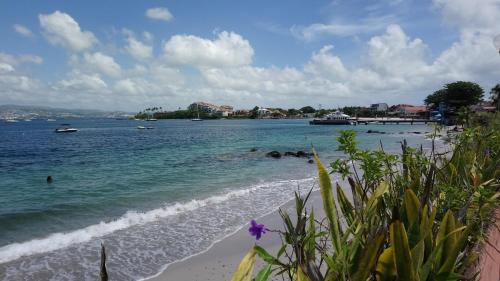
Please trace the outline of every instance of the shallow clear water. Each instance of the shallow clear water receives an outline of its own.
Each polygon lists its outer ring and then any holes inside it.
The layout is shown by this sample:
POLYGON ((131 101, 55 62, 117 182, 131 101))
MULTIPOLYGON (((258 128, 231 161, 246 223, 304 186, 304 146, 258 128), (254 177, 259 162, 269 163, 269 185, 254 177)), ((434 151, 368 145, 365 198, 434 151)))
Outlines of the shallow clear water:
POLYGON ((184 120, 162 120, 155 122, 128 121, 105 119, 78 120, 39 121, 12 123, 0 123, 0 278, 7 280, 95 280, 98 274, 99 244, 104 242, 112 256, 108 263, 111 277, 116 280, 134 280, 155 274, 166 264, 204 250, 217 240, 232 232, 252 218, 268 213, 290 199, 297 187, 308 189, 314 185, 314 165, 308 164, 306 159, 291 157, 276 159, 265 157, 265 153, 272 150, 285 151, 309 150, 312 143, 326 162, 341 155, 335 151, 337 129, 356 129, 361 147, 375 148, 381 140, 386 150, 397 151, 403 138, 415 145, 426 142, 421 134, 411 133, 429 131, 429 127, 422 125, 310 126, 306 120, 222 120, 195 122, 184 120), (60 123, 69 123, 81 131, 71 134, 57 134, 52 132, 60 123), (155 130, 137 130, 137 125, 154 126, 155 130), (383 131, 388 134, 366 134, 367 129, 383 131), (51 185, 45 182, 49 174, 55 179, 51 185))

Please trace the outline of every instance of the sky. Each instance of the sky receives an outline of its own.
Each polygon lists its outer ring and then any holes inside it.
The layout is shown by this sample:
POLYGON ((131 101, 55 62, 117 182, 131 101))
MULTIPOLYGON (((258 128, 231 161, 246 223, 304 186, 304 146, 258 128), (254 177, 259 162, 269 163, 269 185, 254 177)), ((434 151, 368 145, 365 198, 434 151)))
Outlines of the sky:
POLYGON ((500 0, 384 0, 380 1, 342 0, 235 1, 225 0, 201 1, 134 1, 130 0, 114 1, 36 1, 0 1, 0 104, 33 105, 87 109, 138 111, 150 106, 160 106, 171 110, 185 107, 195 101, 232 105, 236 108, 270 107, 297 108, 307 105, 326 108, 357 105, 365 106, 376 102, 422 104, 424 98, 447 83, 459 80, 476 82, 484 88, 487 98, 490 89, 500 81, 500 55, 492 40, 500 33, 500 0))

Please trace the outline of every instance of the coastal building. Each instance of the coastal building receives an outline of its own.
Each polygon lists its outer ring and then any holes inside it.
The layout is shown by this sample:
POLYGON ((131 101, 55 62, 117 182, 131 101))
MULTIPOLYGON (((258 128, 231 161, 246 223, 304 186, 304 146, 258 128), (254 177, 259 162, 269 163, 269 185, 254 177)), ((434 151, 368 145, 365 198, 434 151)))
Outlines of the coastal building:
POLYGON ((226 105, 221 105, 218 110, 217 113, 224 117, 229 117, 227 116, 233 115, 234 111, 232 106, 226 105))
POLYGON ((388 109, 389 108, 387 103, 374 103, 376 104, 371 104, 370 108, 375 111, 387 111, 388 109))
POLYGON ((226 117, 232 115, 234 111, 233 107, 229 105, 222 105, 220 106, 213 104, 205 102, 199 101, 200 102, 195 102, 189 105, 188 109, 192 111, 197 111, 209 114, 218 114, 224 117, 226 117))
POLYGON ((469 109, 473 112, 494 112, 496 111, 496 107, 492 102, 486 101, 482 101, 478 103, 469 107, 469 109))
POLYGON ((429 109, 425 106, 417 106, 406 104, 397 104, 399 105, 392 106, 391 109, 392 115, 396 115, 400 117, 410 117, 414 118, 419 117, 423 118, 428 116, 429 112, 429 109))

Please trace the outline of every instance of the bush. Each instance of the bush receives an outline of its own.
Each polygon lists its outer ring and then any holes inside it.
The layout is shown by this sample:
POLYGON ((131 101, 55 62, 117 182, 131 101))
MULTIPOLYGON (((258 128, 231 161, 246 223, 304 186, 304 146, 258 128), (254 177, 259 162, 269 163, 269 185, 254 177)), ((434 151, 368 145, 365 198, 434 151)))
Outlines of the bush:
POLYGON ((284 224, 284 231, 275 231, 282 237, 283 245, 276 255, 272 255, 259 246, 255 246, 241 263, 232 280, 252 280, 252 273, 256 255, 269 264, 258 272, 254 280, 267 280, 271 274, 280 275, 288 280, 322 281, 327 280, 444 280, 459 280, 478 256, 472 249, 474 245, 484 240, 484 231, 490 223, 490 212, 499 205, 500 130, 497 116, 488 126, 468 128, 453 141, 450 153, 444 153, 433 150, 427 154, 421 149, 410 148, 403 141, 401 155, 392 155, 384 152, 383 147, 376 151, 358 150, 354 131, 342 131, 338 139, 338 149, 346 154, 346 158, 331 162, 332 173, 337 173, 348 180, 348 187, 352 194, 352 200, 338 184, 333 185, 326 168, 315 153, 325 220, 318 221, 306 205, 310 192, 306 196, 295 193, 296 211, 293 219, 284 211, 279 211, 284 224), (332 195, 335 191, 337 199, 332 195))

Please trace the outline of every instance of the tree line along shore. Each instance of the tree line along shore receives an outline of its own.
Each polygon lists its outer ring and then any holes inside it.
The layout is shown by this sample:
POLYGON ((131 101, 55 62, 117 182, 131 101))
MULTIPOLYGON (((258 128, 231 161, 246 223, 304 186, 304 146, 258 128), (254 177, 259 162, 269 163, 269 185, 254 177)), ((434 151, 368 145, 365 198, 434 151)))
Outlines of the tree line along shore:
POLYGON ((204 119, 257 119, 261 118, 268 119, 276 119, 287 118, 291 119, 306 118, 321 118, 330 113, 338 110, 352 117, 399 117, 422 118, 430 119, 438 115, 447 123, 457 123, 464 111, 479 112, 493 112, 498 110, 498 98, 500 91, 500 83, 493 87, 489 92, 489 97, 485 97, 485 92, 478 84, 471 82, 457 81, 445 85, 440 89, 427 96, 424 101, 425 105, 417 106, 406 104, 399 104, 390 106, 386 103, 375 103, 368 107, 362 106, 346 106, 341 108, 323 109, 319 104, 317 108, 308 105, 298 109, 293 108, 285 109, 277 107, 262 107, 256 106, 251 109, 233 110, 232 106, 225 105, 219 106, 204 102, 194 102, 185 109, 180 109, 173 111, 165 110, 161 107, 149 107, 133 116, 137 119, 189 119, 198 117, 204 119))

